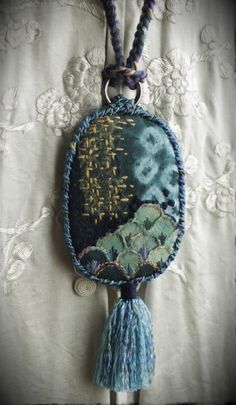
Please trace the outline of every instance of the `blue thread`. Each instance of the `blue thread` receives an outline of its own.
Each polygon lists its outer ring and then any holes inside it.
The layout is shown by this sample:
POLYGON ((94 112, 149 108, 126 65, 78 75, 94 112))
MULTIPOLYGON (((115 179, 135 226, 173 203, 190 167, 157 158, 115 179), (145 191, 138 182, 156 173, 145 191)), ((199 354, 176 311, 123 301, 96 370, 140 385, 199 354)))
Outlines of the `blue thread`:
POLYGON ((94 383, 115 391, 135 391, 139 389, 144 389, 148 387, 154 374, 155 366, 155 355, 153 341, 152 321, 150 313, 147 307, 139 297, 126 300, 121 298, 116 302, 109 317, 106 322, 103 334, 100 343, 95 372, 93 379, 94 383))
POLYGON ((64 212, 64 231, 67 248, 72 258, 72 260, 75 271, 81 273, 85 276, 98 283, 119 287, 127 282, 126 280, 121 280, 117 281, 105 279, 101 279, 93 275, 82 265, 78 259, 72 242, 70 228, 69 207, 70 174, 76 151, 76 145, 92 121, 93 121, 100 117, 119 114, 124 112, 131 115, 139 115, 142 117, 147 118, 161 127, 166 133, 175 153, 176 164, 178 169, 179 175, 178 184, 179 182, 179 221, 177 225, 179 232, 178 236, 173 247, 174 251, 163 265, 161 269, 161 273, 156 272, 147 276, 139 277, 131 281, 135 283, 136 285, 145 281, 149 281, 157 277, 164 272, 176 256, 178 250, 184 233, 185 197, 185 192, 184 188, 185 184, 184 177, 184 169, 180 149, 174 134, 165 121, 161 118, 151 114, 122 95, 119 95, 114 98, 112 103, 98 111, 88 116, 84 119, 76 130, 72 141, 67 152, 65 163, 63 190, 63 202, 62 204, 64 212))

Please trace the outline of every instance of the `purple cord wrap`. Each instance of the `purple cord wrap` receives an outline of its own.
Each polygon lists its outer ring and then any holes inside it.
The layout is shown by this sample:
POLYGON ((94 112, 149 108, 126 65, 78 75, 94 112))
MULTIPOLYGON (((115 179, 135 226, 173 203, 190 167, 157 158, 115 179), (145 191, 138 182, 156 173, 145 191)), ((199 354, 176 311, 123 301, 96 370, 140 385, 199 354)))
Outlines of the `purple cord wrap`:
POLYGON ((106 66, 102 73, 103 82, 104 81, 110 80, 110 85, 114 87, 119 84, 123 84, 127 86, 132 90, 136 89, 138 82, 143 82, 147 75, 146 71, 136 69, 136 64, 140 58, 143 50, 144 42, 144 38, 149 26, 151 19, 151 12, 156 4, 156 0, 144 0, 144 2, 139 22, 136 31, 132 47, 126 62, 122 53, 121 39, 120 34, 119 24, 116 13, 115 0, 101 0, 105 11, 107 21, 110 31, 112 44, 115 55, 116 63, 106 66))
POLYGON ((104 68, 104 69, 102 73, 102 77, 103 81, 111 80, 110 81, 110 85, 116 88, 117 84, 123 84, 127 85, 130 89, 134 90, 137 86, 137 82, 143 82, 147 75, 147 72, 143 70, 135 70, 130 68, 124 67, 117 67, 117 65, 109 65, 104 68), (116 70, 121 69, 121 72, 116 70))
POLYGON ((123 300, 127 300, 136 298, 138 297, 136 288, 136 284, 132 282, 128 283, 127 283, 121 286, 121 297, 123 300))

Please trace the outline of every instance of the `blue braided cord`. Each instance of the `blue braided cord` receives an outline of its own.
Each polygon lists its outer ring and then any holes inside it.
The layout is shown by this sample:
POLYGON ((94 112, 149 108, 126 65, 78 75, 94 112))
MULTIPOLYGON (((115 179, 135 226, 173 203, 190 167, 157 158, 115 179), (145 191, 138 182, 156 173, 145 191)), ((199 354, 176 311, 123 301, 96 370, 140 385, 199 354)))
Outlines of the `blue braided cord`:
POLYGON ((120 33, 119 24, 116 13, 116 8, 115 4, 113 0, 100 0, 102 1, 105 12, 108 25, 110 29, 112 46, 115 54, 116 64, 118 66, 124 65, 124 58, 122 52, 121 40, 120 33))
POLYGON ((143 109, 142 107, 135 104, 133 100, 129 100, 120 94, 113 99, 112 103, 89 115, 84 119, 76 130, 72 141, 67 152, 65 163, 63 187, 63 200, 62 205, 64 213, 64 233, 68 251, 71 256, 75 272, 78 272, 98 283, 118 287, 124 284, 127 284, 127 280, 116 281, 108 279, 101 279, 90 273, 80 262, 76 256, 75 250, 72 242, 69 213, 69 209, 70 175, 72 166, 76 153, 76 147, 79 140, 83 137, 85 132, 91 123, 100 117, 115 115, 121 113, 126 113, 130 115, 137 115, 146 118, 160 126, 165 132, 173 148, 175 155, 176 165, 178 169, 179 177, 178 181, 179 187, 179 219, 177 226, 179 232, 173 247, 174 251, 163 265, 161 269, 161 274, 157 272, 146 276, 139 277, 135 279, 130 279, 128 282, 133 281, 136 285, 145 281, 149 281, 158 277, 167 269, 169 265, 175 258, 181 242, 184 232, 185 202, 185 189, 184 168, 179 145, 173 132, 165 121, 160 117, 151 114, 143 109))
POLYGON ((134 63, 139 61, 143 50, 145 37, 152 17, 152 11, 156 3, 156 0, 145 0, 143 5, 139 22, 137 26, 134 39, 131 50, 127 59, 126 64, 124 62, 124 57, 122 53, 122 49, 119 25, 116 12, 115 0, 101 0, 105 11, 107 21, 110 31, 111 37, 116 63, 104 67, 102 74, 103 81, 110 80, 110 85, 114 87, 120 84, 125 84, 131 89, 136 89, 138 82, 143 82, 147 75, 147 72, 143 70, 133 70, 134 63), (125 67, 125 69, 117 71, 118 67, 125 67))
POLYGON ((144 44, 145 36, 149 27, 150 22, 152 18, 151 10, 153 10, 156 3, 156 0, 145 0, 143 5, 141 14, 139 22, 136 29, 135 38, 133 43, 132 48, 126 62, 126 66, 131 68, 133 66, 134 62, 138 62, 141 56, 143 50, 144 44))

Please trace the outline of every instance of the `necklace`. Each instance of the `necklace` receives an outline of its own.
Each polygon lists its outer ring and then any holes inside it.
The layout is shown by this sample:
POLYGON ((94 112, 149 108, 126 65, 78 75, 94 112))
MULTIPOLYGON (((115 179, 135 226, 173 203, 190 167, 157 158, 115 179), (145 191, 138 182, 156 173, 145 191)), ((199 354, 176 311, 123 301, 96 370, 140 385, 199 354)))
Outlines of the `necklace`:
POLYGON ((119 26, 116 14, 115 0, 102 0, 110 33, 115 56, 115 64, 106 66, 103 71, 102 95, 104 104, 103 108, 84 118, 76 130, 66 156, 64 174, 64 196, 63 201, 65 240, 75 271, 96 282, 120 289, 122 295, 115 304, 106 322, 103 334, 101 338, 93 381, 97 384, 116 391, 134 391, 148 387, 154 374, 156 358, 154 348, 151 316, 147 307, 138 295, 136 288, 138 284, 159 277, 167 268, 176 255, 184 232, 184 171, 179 147, 174 134, 166 122, 159 117, 151 114, 138 105, 142 92, 142 83, 145 79, 147 72, 137 69, 137 64, 141 56, 144 42, 144 34, 148 29, 155 0, 145 0, 132 47, 126 62, 122 53, 119 26), (117 87, 120 83, 136 91, 135 99, 129 99, 120 94, 110 100, 108 93, 109 86, 117 87))

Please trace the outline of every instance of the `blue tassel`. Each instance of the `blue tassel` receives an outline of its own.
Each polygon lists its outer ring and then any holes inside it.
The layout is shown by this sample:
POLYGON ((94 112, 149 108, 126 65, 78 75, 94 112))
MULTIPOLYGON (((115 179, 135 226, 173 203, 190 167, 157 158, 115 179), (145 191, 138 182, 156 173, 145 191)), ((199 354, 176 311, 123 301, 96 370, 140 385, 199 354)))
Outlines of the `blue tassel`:
POLYGON ((148 388, 154 374, 155 364, 155 357, 153 341, 152 324, 150 312, 139 296, 133 295, 129 298, 126 290, 115 304, 109 317, 106 322, 105 327, 100 343, 95 373, 93 379, 95 383, 114 391, 133 391, 148 388))

